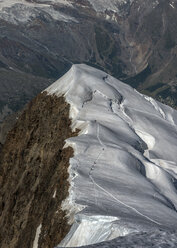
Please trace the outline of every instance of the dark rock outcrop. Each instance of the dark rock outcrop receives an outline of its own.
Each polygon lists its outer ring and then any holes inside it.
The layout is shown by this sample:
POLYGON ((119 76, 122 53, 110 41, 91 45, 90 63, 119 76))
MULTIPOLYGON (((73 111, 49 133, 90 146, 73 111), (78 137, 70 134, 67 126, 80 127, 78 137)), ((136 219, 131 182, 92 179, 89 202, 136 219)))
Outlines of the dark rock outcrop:
POLYGON ((1 151, 3 146, 0 142, 0 153, 1 151))
POLYGON ((3 143, 5 142, 6 138, 6 137, 8 133, 13 127, 18 119, 18 117, 20 114, 20 112, 15 112, 17 113, 13 113, 7 116, 1 124, 0 122, 0 143, 4 144, 3 143))
POLYGON ((69 137, 77 135, 77 132, 73 133, 70 127, 71 122, 69 118, 69 106, 63 97, 52 96, 42 93, 37 96, 26 108, 16 123, 14 128, 10 131, 0 153, 0 231, 0 248, 32 248, 35 237, 37 228, 41 225, 41 231, 38 244, 38 248, 52 248, 58 244, 64 237, 70 228, 65 217, 66 213, 61 210, 61 202, 67 197, 69 184, 67 171, 69 164, 69 160, 73 155, 73 149, 69 147, 65 149, 63 149, 65 139, 69 137))

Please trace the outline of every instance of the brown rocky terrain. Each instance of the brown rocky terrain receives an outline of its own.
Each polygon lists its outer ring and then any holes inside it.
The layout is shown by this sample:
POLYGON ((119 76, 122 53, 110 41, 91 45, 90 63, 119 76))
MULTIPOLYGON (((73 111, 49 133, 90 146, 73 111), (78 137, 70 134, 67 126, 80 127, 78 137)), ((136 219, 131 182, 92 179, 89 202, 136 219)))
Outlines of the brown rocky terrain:
POLYGON ((0 151, 1 153, 2 146, 3 146, 0 142, 0 151))
POLYGON ((0 122, 0 143, 2 143, 2 145, 5 141, 7 134, 13 127, 18 119, 19 114, 20 116, 20 111, 19 113, 17 112, 15 113, 13 113, 7 116, 1 124, 0 122))
POLYGON ((77 132, 73 133, 70 127, 71 122, 69 118, 69 105, 65 103, 64 97, 49 96, 45 92, 37 96, 26 108, 17 121, 14 128, 10 131, 0 153, 0 231, 0 248, 32 248, 36 235, 37 228, 41 225, 41 231, 38 244, 38 248, 52 248, 58 244, 64 237, 70 228, 65 217, 66 213, 61 210, 61 202, 67 197, 69 184, 67 171, 69 164, 69 159, 73 154, 72 148, 63 149, 65 139, 69 137, 77 135, 77 132))

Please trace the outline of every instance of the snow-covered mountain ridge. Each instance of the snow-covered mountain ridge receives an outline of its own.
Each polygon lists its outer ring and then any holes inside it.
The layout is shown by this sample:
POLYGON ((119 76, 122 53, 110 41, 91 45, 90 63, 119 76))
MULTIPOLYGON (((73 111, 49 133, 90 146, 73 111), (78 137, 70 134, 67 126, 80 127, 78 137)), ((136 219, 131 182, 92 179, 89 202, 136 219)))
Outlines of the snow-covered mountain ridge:
POLYGON ((99 13, 103 13, 106 11, 110 11, 118 13, 121 6, 123 5, 130 4, 133 0, 129 1, 125 0, 113 0, 109 1, 97 0, 98 1, 93 0, 85 1, 80 4, 80 1, 70 0, 50 0, 45 1, 37 0, 33 1, 21 0, 12 0, 6 1, 2 0, 0 3, 0 18, 6 21, 17 25, 19 23, 26 23, 33 20, 34 18, 38 18, 42 13, 46 15, 46 18, 52 18, 55 20, 66 22, 70 21, 77 22, 77 20, 71 16, 66 15, 54 7, 60 7, 64 6, 74 8, 78 5, 84 7, 89 3, 91 8, 95 11, 99 13))
MULTIPOLYGON (((93 9, 96 13, 100 14, 104 14, 103 16, 107 19, 114 21, 116 21, 115 14, 119 14, 126 13, 126 7, 131 8, 130 7, 134 0, 112 0, 108 1, 104 0, 83 0, 83 2, 76 0, 48 0, 44 1, 38 0, 31 1, 25 0, 7 0, 9 1, 2 0, 0 3, 0 18, 10 23, 16 24, 22 23, 26 23, 32 21, 36 18, 40 17, 41 13, 45 15, 47 18, 51 18, 55 20, 66 22, 70 21, 77 22, 77 20, 71 16, 67 15, 55 8, 61 8, 62 6, 66 7, 75 8, 79 6, 82 8, 88 8, 93 9), (114 13, 112 15, 110 12, 114 13)), ((160 3, 156 0, 152 1, 152 6, 154 7, 160 3)))
POLYGON ((79 136, 67 139, 65 147, 70 146, 74 148, 74 157, 70 159, 70 187, 69 196, 62 204, 63 210, 67 210, 69 222, 73 227, 59 246, 65 247, 87 245, 104 241, 136 232, 158 229, 170 230, 177 228, 177 196, 176 192, 177 172, 177 157, 176 153, 177 139, 177 111, 139 93, 135 90, 103 72, 85 65, 73 65, 70 71, 46 90, 49 95, 65 96, 66 101, 70 104, 70 114, 73 130, 80 129, 79 136))
POLYGON ((167 247, 176 248, 177 241, 176 236, 177 217, 176 212, 177 199, 176 194, 176 160, 177 112, 170 108, 140 93, 104 72, 95 69, 85 65, 75 65, 61 78, 31 101, 19 116, 13 129, 9 132, 4 144, 0 148, 0 247, 5 248, 34 248, 75 247, 86 245, 93 247, 141 247, 145 248, 156 247, 162 248, 167 247))
MULTIPOLYGON (((142 0, 126 1, 112 0, 108 1, 102 0, 17 0, 0 0, 0 7, 1 30, 0 39, 0 69, 1 73, 0 80, 0 122, 3 122, 8 114, 21 110, 23 106, 39 93, 60 77, 75 63, 84 63, 104 70, 109 74, 121 79, 124 82, 129 84, 141 92, 170 105, 176 108, 176 65, 177 35, 174 31, 177 24, 176 19, 177 2, 170 0, 162 1, 152 0, 146 1, 142 0)), ((5 133, 0 126, 0 141, 2 143, 1 133, 5 133)))
MULTIPOLYGON (((1 10, 4 7, 10 7, 17 3, 22 4, 29 6, 33 6, 36 7, 41 5, 48 6, 52 4, 61 4, 69 6, 73 6, 80 2, 77 0, 36 0, 32 1, 24 0, 1 0, 0 5, 1 10)), ((117 11, 117 7, 122 4, 130 4, 135 0, 111 0, 107 1, 103 0, 88 0, 89 3, 93 6, 96 11, 102 11, 107 9, 108 10, 117 11)), ((85 2, 87 1, 85 0, 84 0, 85 2)))
POLYGON ((53 7, 53 5, 58 4, 69 6, 73 6, 68 3, 69 2, 63 1, 58 1, 40 2, 30 2, 23 0, 19 1, 8 1, 10 2, 2 1, 0 3, 0 18, 10 23, 14 24, 25 23, 29 23, 27 22, 32 21, 36 18, 39 18, 41 14, 44 14, 49 20, 53 19, 54 20, 65 22, 69 22, 74 21, 72 22, 76 22, 78 21, 74 18, 61 12, 62 11, 56 11, 53 7))

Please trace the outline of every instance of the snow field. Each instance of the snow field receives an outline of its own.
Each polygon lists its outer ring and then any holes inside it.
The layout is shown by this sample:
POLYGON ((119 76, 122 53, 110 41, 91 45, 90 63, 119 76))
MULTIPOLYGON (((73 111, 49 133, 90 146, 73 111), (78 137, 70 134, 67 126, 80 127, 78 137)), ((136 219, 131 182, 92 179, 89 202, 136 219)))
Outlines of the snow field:
POLYGON ((176 166, 177 156, 176 152, 177 138, 177 113, 169 107, 139 93, 127 85, 101 71, 85 65, 73 65, 69 72, 47 89, 48 94, 64 95, 71 107, 70 112, 73 131, 76 127, 81 129, 79 136, 66 140, 66 146, 74 147, 74 157, 70 159, 70 194, 64 205, 68 212, 68 216, 73 216, 69 220, 73 225, 69 233, 59 246, 65 247, 74 247, 93 244, 108 240, 134 232, 138 232, 162 228, 160 229, 176 228, 177 224, 177 198, 175 185, 176 177, 176 166))

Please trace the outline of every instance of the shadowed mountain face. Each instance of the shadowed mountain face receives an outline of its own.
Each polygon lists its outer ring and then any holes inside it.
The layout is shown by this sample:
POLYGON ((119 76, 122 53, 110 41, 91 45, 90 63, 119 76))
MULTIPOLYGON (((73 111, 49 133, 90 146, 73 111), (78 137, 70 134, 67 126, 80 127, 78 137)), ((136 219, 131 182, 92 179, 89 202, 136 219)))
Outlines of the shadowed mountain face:
POLYGON ((10 4, 10 1, 5 1, 0 4, 0 31, 0 120, 2 121, 6 115, 20 109, 34 96, 52 82, 63 74, 71 67, 72 63, 85 63, 103 69, 113 75, 141 91, 175 107, 176 105, 177 75, 176 71, 177 63, 177 49, 176 45, 177 39, 177 34, 176 30, 177 22, 176 16, 177 12, 177 1, 163 0, 157 1, 153 0, 147 1, 142 0, 134 1, 110 1, 109 3, 102 1, 87 0, 63 1, 59 0, 53 1, 39 1, 25 1, 15 4, 10 4))

